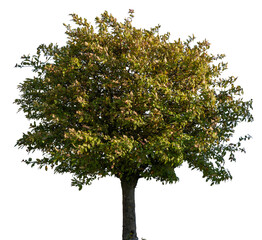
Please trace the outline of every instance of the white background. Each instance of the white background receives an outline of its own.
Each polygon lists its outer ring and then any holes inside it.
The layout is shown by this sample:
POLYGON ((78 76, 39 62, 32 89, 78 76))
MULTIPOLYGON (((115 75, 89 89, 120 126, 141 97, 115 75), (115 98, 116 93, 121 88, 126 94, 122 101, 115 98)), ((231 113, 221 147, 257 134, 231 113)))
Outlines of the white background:
POLYGON ((163 0, 159 1, 89 0, 52 1, 22 0, 7 0, 0 4, 0 55, 0 102, 1 106, 0 129, 0 148, 1 152, 0 163, 0 239, 7 240, 88 240, 121 240, 122 225, 121 190, 118 179, 108 178, 93 182, 92 186, 85 186, 81 192, 70 186, 70 175, 55 175, 51 172, 29 167, 20 161, 28 156, 25 151, 13 148, 16 141, 28 127, 28 122, 21 113, 17 114, 17 106, 11 103, 18 97, 17 85, 32 74, 28 70, 13 68, 22 54, 35 53, 36 47, 42 43, 56 42, 63 45, 66 40, 63 23, 70 23, 69 13, 76 13, 94 23, 94 18, 106 10, 121 21, 128 15, 128 9, 135 9, 134 25, 139 28, 149 28, 161 23, 161 33, 170 32, 172 40, 180 37, 183 41, 190 35, 194 34, 199 41, 205 39, 210 40, 212 53, 225 53, 229 64, 228 75, 238 76, 238 83, 245 89, 245 99, 254 98, 254 123, 239 125, 236 135, 250 133, 254 138, 245 144, 247 154, 238 154, 237 162, 228 164, 234 180, 211 187, 201 177, 200 173, 189 170, 184 166, 177 171, 181 181, 173 185, 165 185, 152 181, 140 180, 136 189, 137 223, 138 236, 151 240, 220 240, 243 239, 262 240, 262 233, 261 160, 261 138, 262 134, 261 95, 262 49, 261 45, 262 29, 262 18, 260 1, 222 0, 218 1, 206 0, 163 0))

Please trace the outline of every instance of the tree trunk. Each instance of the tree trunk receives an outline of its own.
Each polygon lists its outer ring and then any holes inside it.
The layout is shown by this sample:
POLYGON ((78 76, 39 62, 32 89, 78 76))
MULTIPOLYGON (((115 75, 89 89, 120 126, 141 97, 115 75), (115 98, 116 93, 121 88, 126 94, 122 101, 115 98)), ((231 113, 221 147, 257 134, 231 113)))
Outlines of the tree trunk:
POLYGON ((136 230, 136 225, 135 204, 135 188, 137 184, 138 178, 136 177, 130 177, 127 179, 121 179, 122 194, 123 214, 123 225, 122 240, 138 240, 136 230))

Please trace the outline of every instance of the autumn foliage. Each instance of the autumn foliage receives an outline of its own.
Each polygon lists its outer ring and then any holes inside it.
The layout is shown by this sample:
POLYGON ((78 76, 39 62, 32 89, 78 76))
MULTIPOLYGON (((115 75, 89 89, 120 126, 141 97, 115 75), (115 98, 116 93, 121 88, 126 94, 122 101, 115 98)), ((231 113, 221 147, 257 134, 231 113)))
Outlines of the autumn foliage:
POLYGON ((30 130, 16 143, 20 147, 26 147, 27 151, 41 150, 44 154, 42 159, 27 159, 26 163, 43 167, 51 166, 58 173, 68 172, 73 174, 72 184, 81 187, 98 177, 113 176, 121 178, 135 175, 139 178, 154 179, 164 182, 172 183, 178 180, 175 169, 187 161, 189 168, 199 170, 207 180, 214 184, 231 178, 229 171, 224 168, 225 159, 235 160, 235 152, 242 151, 241 142, 250 136, 243 136, 236 144, 229 141, 237 124, 243 121, 252 121, 251 109, 253 101, 242 101, 243 89, 236 85, 236 77, 220 78, 221 73, 227 69, 227 64, 221 61, 225 55, 213 55, 209 53, 210 44, 206 40, 195 43, 194 36, 185 41, 169 41, 169 33, 161 35, 157 26, 149 30, 132 27, 133 10, 122 24, 106 12, 95 19, 96 28, 79 16, 72 14, 73 22, 77 25, 76 29, 66 24, 66 33, 68 40, 65 46, 60 47, 54 44, 39 46, 35 55, 22 57, 21 67, 30 66, 36 74, 34 78, 28 78, 18 86, 22 94, 15 102, 31 121, 30 130))

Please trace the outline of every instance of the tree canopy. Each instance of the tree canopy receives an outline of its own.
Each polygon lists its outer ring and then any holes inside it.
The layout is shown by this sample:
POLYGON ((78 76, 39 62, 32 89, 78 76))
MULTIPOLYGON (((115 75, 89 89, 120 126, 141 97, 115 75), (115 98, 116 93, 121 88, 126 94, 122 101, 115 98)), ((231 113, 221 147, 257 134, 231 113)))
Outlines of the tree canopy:
POLYGON ((56 44, 40 45, 34 55, 24 55, 18 67, 32 67, 35 76, 23 81, 19 86, 21 96, 14 101, 31 121, 29 130, 17 142, 17 147, 25 147, 29 153, 39 149, 43 154, 43 159, 24 159, 27 164, 46 168, 51 167, 58 173, 73 173, 72 184, 81 188, 95 179, 107 176, 114 176, 121 179, 128 179, 132 177, 158 180, 164 183, 172 183, 177 181, 176 168, 186 162, 191 169, 196 169, 202 172, 204 178, 212 184, 217 184, 233 177, 224 166, 226 160, 235 161, 235 152, 244 151, 241 142, 250 138, 247 134, 234 143, 230 141, 238 124, 244 121, 252 122, 252 100, 243 101, 243 90, 236 82, 237 78, 232 76, 226 78, 220 77, 227 68, 227 63, 223 62, 224 54, 214 55, 210 53, 210 44, 207 40, 196 42, 194 35, 185 40, 170 41, 170 33, 160 34, 159 25, 148 30, 136 28, 131 24, 134 14, 130 9, 128 18, 120 22, 106 11, 95 19, 95 27, 86 20, 75 14, 71 14, 74 26, 66 25, 67 43, 61 47, 56 44))

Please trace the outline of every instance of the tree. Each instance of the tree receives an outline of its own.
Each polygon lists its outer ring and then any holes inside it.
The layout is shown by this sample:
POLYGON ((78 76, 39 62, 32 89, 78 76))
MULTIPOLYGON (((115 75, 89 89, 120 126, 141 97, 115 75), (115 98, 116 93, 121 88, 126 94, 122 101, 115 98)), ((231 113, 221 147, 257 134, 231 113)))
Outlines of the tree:
POLYGON ((31 121, 29 130, 17 142, 17 147, 25 147, 29 153, 39 149, 44 154, 42 159, 28 159, 23 161, 32 166, 36 165, 47 170, 49 165, 57 173, 73 173, 72 185, 81 188, 95 179, 107 176, 120 178, 123 196, 123 240, 137 240, 134 191, 139 178, 155 179, 164 183, 172 183, 177 182, 176 168, 187 162, 189 168, 201 171, 205 179, 213 185, 232 178, 231 174, 224 166, 226 160, 236 161, 235 152, 245 151, 241 144, 245 140, 250 139, 249 135, 242 137, 234 144, 230 141, 237 125, 244 121, 252 122, 253 118, 250 112, 253 100, 243 101, 243 89, 235 84, 237 77, 222 78, 221 74, 227 69, 227 64, 222 61, 224 54, 213 55, 209 51, 210 45, 208 41, 194 43, 195 37, 190 37, 185 41, 169 41, 170 33, 160 35, 159 25, 149 30, 132 27, 134 12, 130 9, 128 18, 121 23, 106 11, 95 19, 97 30, 86 20, 75 14, 71 15, 76 28, 66 25, 67 44, 61 47, 55 44, 38 46, 35 56, 23 55, 21 63, 17 67, 32 67, 35 76, 28 78, 18 86, 22 95, 14 101, 31 121))

